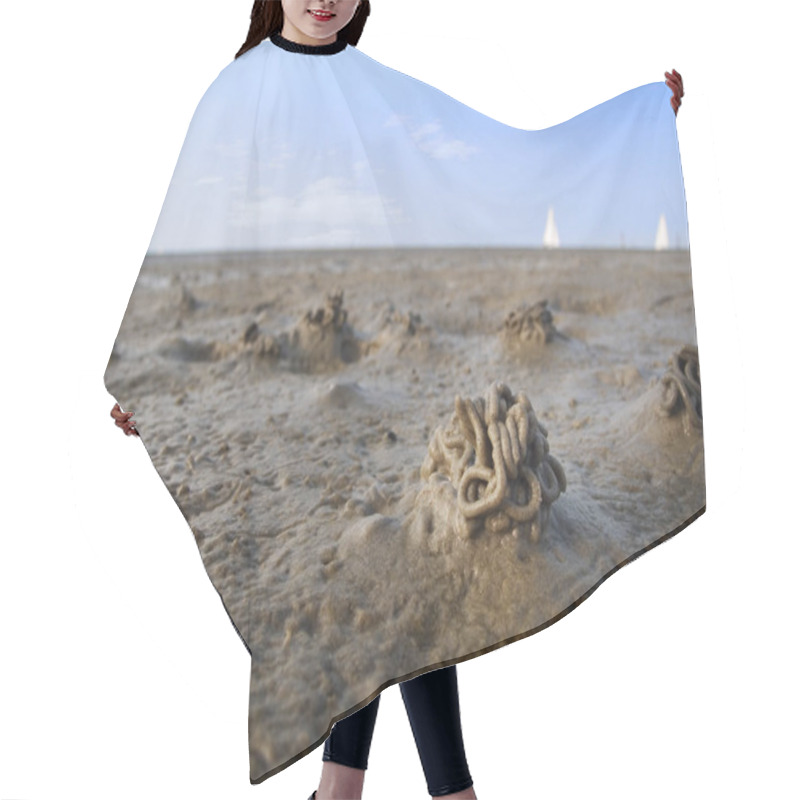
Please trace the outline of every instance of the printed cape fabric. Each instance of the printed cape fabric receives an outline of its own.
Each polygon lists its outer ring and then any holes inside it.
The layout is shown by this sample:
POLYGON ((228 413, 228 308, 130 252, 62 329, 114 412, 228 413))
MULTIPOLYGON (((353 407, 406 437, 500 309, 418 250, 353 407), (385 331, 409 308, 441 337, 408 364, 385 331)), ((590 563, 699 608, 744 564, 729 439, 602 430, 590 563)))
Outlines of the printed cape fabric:
POLYGON ((249 717, 251 782, 261 782, 321 745, 335 722, 361 708, 389 685, 484 653, 539 631, 572 610, 615 570, 682 529, 705 509, 701 400, 685 204, 670 90, 662 82, 639 87, 549 129, 529 132, 504 125, 344 44, 303 48, 274 35, 223 69, 196 110, 105 372, 106 388, 135 418, 142 442, 195 537, 205 568, 252 660, 249 717))

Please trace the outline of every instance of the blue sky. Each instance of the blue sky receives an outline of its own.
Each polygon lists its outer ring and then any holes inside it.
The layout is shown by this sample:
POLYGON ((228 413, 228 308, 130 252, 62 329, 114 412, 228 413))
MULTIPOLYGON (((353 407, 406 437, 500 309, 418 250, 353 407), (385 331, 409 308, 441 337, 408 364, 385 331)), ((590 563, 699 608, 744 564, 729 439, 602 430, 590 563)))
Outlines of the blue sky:
POLYGON ((632 90, 560 124, 538 131, 525 131, 495 121, 426 84, 384 66, 353 48, 334 56, 310 56, 286 52, 267 42, 225 68, 204 96, 192 120, 149 251, 154 252, 429 246, 540 247, 549 208, 553 207, 562 247, 653 247, 660 215, 665 214, 672 247, 688 245, 685 205, 673 115, 666 86, 658 82, 632 90))

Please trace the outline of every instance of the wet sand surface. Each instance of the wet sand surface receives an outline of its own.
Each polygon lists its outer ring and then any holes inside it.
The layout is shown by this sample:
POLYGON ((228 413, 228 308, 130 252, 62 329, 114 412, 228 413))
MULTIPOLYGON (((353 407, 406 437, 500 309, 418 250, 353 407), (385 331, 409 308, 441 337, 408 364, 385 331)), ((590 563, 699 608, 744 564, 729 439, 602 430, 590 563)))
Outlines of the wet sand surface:
MULTIPOLYGON (((251 779, 261 780, 316 747, 332 722, 364 704, 387 684, 523 637, 562 614, 620 564, 683 525, 706 504, 690 265, 688 251, 569 250, 448 250, 444 249, 147 256, 106 372, 106 386, 126 410, 134 410, 144 445, 192 529, 209 575, 252 654, 250 719, 251 779), (477 508, 498 485, 473 466, 476 435, 458 421, 458 401, 491 430, 488 407, 495 402, 496 425, 484 440, 511 432, 510 495, 501 509, 464 521, 465 502, 477 508), (460 496, 440 450, 458 434, 471 484, 460 496), (542 488, 540 510, 519 523, 519 506, 536 506, 534 472, 542 488), (514 398, 531 411, 514 417, 514 398), (552 484, 560 467, 566 485, 552 484)), ((494 470, 499 447, 483 455, 494 470)))

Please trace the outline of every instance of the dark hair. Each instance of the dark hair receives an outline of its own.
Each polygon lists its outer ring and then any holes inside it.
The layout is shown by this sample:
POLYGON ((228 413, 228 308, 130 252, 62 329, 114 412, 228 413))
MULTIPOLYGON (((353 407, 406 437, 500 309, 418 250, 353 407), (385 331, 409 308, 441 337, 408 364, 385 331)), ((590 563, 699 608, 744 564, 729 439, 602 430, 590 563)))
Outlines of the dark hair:
MULTIPOLYGON (((283 28, 284 18, 282 6, 279 0, 255 0, 251 13, 251 21, 247 38, 235 56, 237 58, 275 33, 280 33, 283 28)), ((361 0, 352 19, 338 34, 337 39, 345 39, 349 45, 355 46, 358 42, 370 11, 370 0, 361 0)))

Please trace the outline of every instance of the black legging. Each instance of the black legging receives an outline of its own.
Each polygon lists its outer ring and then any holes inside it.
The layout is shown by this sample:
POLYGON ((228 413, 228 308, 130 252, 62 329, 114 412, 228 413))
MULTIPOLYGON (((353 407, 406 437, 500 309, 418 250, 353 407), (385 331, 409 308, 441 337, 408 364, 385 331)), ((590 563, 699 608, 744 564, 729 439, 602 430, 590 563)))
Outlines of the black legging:
MULTIPOLYGON (((456 669, 455 665, 432 671, 399 684, 419 754, 430 795, 435 797, 461 791, 473 785, 466 759, 461 728, 456 669)), ((366 770, 380 698, 379 694, 374 700, 360 710, 336 723, 324 745, 323 761, 330 761, 359 769, 366 770)))

